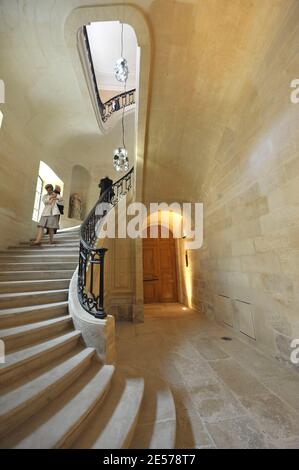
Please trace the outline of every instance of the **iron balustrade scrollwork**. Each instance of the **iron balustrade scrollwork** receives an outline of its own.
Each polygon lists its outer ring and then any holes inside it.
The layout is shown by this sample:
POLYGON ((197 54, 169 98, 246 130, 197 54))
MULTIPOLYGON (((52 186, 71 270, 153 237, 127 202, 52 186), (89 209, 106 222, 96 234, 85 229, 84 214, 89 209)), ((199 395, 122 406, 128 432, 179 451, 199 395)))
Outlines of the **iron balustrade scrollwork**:
POLYGON ((78 277, 78 296, 81 306, 89 313, 97 318, 104 318, 107 316, 104 308, 104 264, 105 254, 108 250, 105 248, 96 248, 100 228, 102 223, 104 223, 104 219, 112 208, 118 204, 119 200, 129 192, 132 186, 134 166, 129 172, 117 181, 101 195, 99 199, 81 226, 78 277), (108 202, 108 206, 104 205, 108 202))
POLYGON ((118 111, 129 106, 131 106, 135 104, 135 97, 136 89, 132 89, 130 90, 122 93, 116 96, 115 96, 103 104, 104 108, 104 109, 102 113, 102 119, 105 123, 108 119, 113 113, 118 111))
POLYGON ((86 25, 83 28, 83 34, 85 46, 86 54, 88 59, 92 81, 93 86, 96 97, 98 108, 100 112, 102 120, 105 123, 111 117, 113 113, 133 105, 136 103, 136 89, 132 89, 125 92, 119 94, 113 97, 107 101, 103 103, 100 96, 96 75, 94 67, 90 45, 86 25))

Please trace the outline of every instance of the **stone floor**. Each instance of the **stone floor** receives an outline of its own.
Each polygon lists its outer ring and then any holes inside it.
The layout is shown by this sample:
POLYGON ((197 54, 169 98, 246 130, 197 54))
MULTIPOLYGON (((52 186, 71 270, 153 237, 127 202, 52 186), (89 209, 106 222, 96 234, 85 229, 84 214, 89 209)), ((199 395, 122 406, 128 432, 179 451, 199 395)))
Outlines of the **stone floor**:
POLYGON ((145 377, 155 373, 168 382, 175 398, 177 415, 177 429, 176 448, 299 448, 299 374, 291 371, 265 356, 255 348, 237 338, 231 330, 209 320, 197 312, 186 308, 179 304, 147 305, 145 311, 145 321, 142 325, 123 322, 117 323, 117 350, 118 364, 129 365, 140 368, 145 377), (232 337, 231 341, 222 340, 223 335, 232 337))

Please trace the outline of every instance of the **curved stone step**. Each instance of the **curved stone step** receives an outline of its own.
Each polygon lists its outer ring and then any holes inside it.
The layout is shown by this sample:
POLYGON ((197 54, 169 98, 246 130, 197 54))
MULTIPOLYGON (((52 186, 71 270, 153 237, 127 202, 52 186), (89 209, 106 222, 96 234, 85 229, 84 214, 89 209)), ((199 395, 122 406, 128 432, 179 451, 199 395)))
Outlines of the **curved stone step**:
POLYGON ((48 279, 46 280, 55 279, 71 279, 74 272, 74 270, 53 270, 51 271, 0 271, 0 281, 18 281, 41 280, 48 279))
POLYGON ((0 364, 0 385, 6 385, 18 379, 22 376, 25 376, 34 370, 42 367, 50 363, 55 359, 63 355, 76 348, 82 339, 81 332, 77 331, 72 331, 60 336, 10 354, 6 355, 4 364, 0 364))
MULTIPOLYGON (((69 240, 74 241, 79 241, 80 239, 80 234, 57 234, 54 239, 54 242, 60 241, 60 240, 64 242, 68 242, 69 240)), ((49 241, 49 239, 48 237, 44 237, 43 240, 45 241, 49 241)))
POLYGON ((45 262, 43 263, 52 262, 74 262, 78 261, 78 254, 68 254, 70 255, 62 254, 48 254, 39 253, 35 254, 25 255, 11 254, 9 253, 5 255, 0 255, 0 263, 26 263, 45 262))
POLYGON ((139 418, 133 438, 130 445, 130 449, 174 449, 176 437, 176 414, 174 398, 168 384, 158 376, 148 372, 145 372, 140 369, 140 374, 144 374, 145 384, 144 396, 139 418))
MULTIPOLYGON (((66 242, 71 240, 72 241, 79 241, 80 239, 80 235, 74 234, 56 234, 56 236, 54 238, 54 245, 57 241, 61 241, 66 242)), ((48 236, 44 236, 41 241, 46 244, 50 244, 50 240, 48 236)), ((29 243, 36 240, 34 239, 30 239, 29 242, 29 243)))
MULTIPOLYGON (((57 231, 57 234, 56 232, 55 237, 67 237, 72 236, 79 237, 80 235, 80 229, 76 230, 62 231, 57 231)), ((46 234, 45 233, 44 238, 48 238, 50 237, 46 234)))
POLYGON ((81 222, 80 225, 73 226, 65 228, 58 229, 57 233, 59 234, 72 233, 80 233, 81 227, 81 222))
POLYGON ((20 387, 8 393, 0 398, 0 437, 4 436, 40 410, 46 405, 53 400, 83 373, 90 365, 92 360, 95 356, 95 348, 87 348, 79 352, 67 360, 57 366, 20 387))
POLYGON ((14 308, 4 310, 0 310, 0 327, 1 329, 14 327, 26 324, 33 323, 38 321, 47 320, 54 317, 63 316, 68 314, 68 301, 55 303, 33 306, 14 308))
POLYGON ((43 245, 36 247, 19 247, 18 249, 10 250, 0 251, 0 255, 11 256, 35 255, 40 254, 44 255, 51 254, 59 254, 64 253, 77 255, 79 249, 79 245, 73 247, 62 245, 43 245))
POLYGON ((117 370, 113 379, 111 389, 104 402, 89 417, 77 440, 72 444, 71 448, 81 449, 85 448, 102 449, 115 449, 128 448, 132 438, 138 418, 143 396, 144 388, 144 380, 140 377, 136 377, 124 374, 117 370))
POLYGON ((0 330, 0 338, 4 341, 6 353, 8 353, 19 348, 29 346, 37 342, 37 340, 43 340, 52 335, 61 333, 66 331, 73 327, 72 317, 69 315, 56 318, 35 323, 26 324, 21 326, 0 330))
POLYGON ((78 260, 75 262, 51 262, 47 261, 43 262, 27 262, 22 263, 18 262, 6 263, 0 263, 0 271, 7 271, 11 272, 18 271, 32 271, 34 270, 39 271, 46 270, 44 271, 53 270, 75 270, 78 264, 78 260))
POLYGON ((32 280, 4 281, 0 281, 0 293, 13 293, 17 292, 22 293, 36 291, 45 291, 67 289, 69 288, 70 280, 72 278, 48 279, 47 280, 45 276, 43 280, 32 280))
MULTIPOLYGON (((109 448, 114 449, 129 447, 139 418, 144 390, 144 380, 135 371, 122 369, 116 374, 111 393, 107 395, 114 372, 114 366, 102 365, 94 349, 84 347, 81 332, 73 330, 72 318, 68 314, 68 289, 71 277, 78 264, 79 230, 74 233, 68 232, 56 234, 56 245, 50 246, 46 236, 41 247, 33 247, 23 244, 0 254, 0 336, 4 341, 6 349, 6 364, 0 364, 0 384, 5 394, 0 401, 0 426, 1 448, 77 448, 91 447, 95 449, 109 448)), ((152 442, 156 443, 157 437, 152 436, 152 442)))
POLYGON ((47 304, 53 302, 58 303, 56 302, 66 301, 68 298, 68 289, 62 289, 58 290, 29 292, 13 293, 0 294, 0 309, 14 308, 21 307, 36 305, 41 304, 47 304))
POLYGON ((64 238, 57 239, 56 237, 54 245, 50 245, 49 241, 44 239, 43 238, 40 246, 32 246, 29 241, 20 242, 19 246, 11 247, 9 247, 9 250, 14 249, 19 249, 17 248, 23 249, 27 247, 30 248, 37 250, 44 248, 53 246, 54 247, 68 246, 68 245, 72 246, 76 246, 79 247, 80 239, 81 238, 74 238, 62 239, 64 238))
POLYGON ((1 444, 1 448, 36 449, 60 448, 64 447, 66 442, 70 445, 77 437, 84 425, 86 419, 93 410, 103 399, 109 389, 115 366, 95 364, 86 371, 72 385, 59 395, 59 400, 55 400, 38 413, 12 432, 10 436, 2 440, 1 444))
POLYGON ((33 246, 28 242, 21 242, 23 243, 17 246, 9 246, 7 250, 9 251, 7 252, 15 251, 16 249, 17 252, 25 250, 30 250, 33 252, 40 250, 44 251, 45 250, 57 250, 65 248, 73 249, 74 250, 78 250, 79 248, 79 240, 74 240, 76 241, 56 241, 54 245, 51 245, 47 243, 43 243, 42 245, 38 246, 33 246))

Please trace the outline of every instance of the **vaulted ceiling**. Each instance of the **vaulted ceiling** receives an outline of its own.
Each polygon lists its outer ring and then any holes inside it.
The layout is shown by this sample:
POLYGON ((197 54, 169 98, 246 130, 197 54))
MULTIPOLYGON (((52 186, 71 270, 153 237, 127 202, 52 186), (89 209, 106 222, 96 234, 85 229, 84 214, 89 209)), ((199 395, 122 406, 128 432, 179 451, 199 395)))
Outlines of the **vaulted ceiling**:
MULTIPOLYGON (((144 194, 146 200, 185 200, 198 198, 205 179, 217 159, 224 158, 222 146, 228 149, 242 126, 250 103, 259 93, 256 76, 275 59, 275 50, 286 21, 294 27, 299 21, 299 1, 293 0, 131 0, 129 4, 134 5, 144 13, 152 35, 152 56, 145 167, 144 194)), ((93 158, 107 167, 107 155, 98 156, 98 151, 102 137, 99 133, 97 123, 90 104, 86 104, 80 90, 65 41, 64 30, 65 20, 74 8, 85 5, 114 4, 111 0, 0 0, 0 77, 7 83, 6 130, 11 139, 21 135, 33 141, 47 153, 68 159, 81 155, 91 162, 93 158)), ((268 86, 274 85, 276 77, 270 77, 268 86)))
MULTIPOLYGON (((148 155, 146 175, 146 193, 149 198, 164 187, 163 195, 170 198, 181 197, 186 199, 199 197, 200 189, 209 169, 217 158, 226 158, 222 153, 236 137, 252 105, 253 100, 260 92, 257 77, 267 68, 272 72, 271 65, 275 60, 278 48, 282 46, 287 34, 294 34, 294 30, 299 21, 299 2, 288 0, 205 0, 186 1, 158 0, 151 3, 149 10, 155 41, 152 99, 149 126, 148 155), (287 28, 286 23, 291 17, 292 21, 287 28), (178 174, 180 183, 175 178, 178 174)), ((275 72, 285 76, 286 100, 289 93, 288 88, 293 72, 277 68, 275 72)), ((268 88, 273 90, 275 100, 276 73, 267 75, 268 88)))

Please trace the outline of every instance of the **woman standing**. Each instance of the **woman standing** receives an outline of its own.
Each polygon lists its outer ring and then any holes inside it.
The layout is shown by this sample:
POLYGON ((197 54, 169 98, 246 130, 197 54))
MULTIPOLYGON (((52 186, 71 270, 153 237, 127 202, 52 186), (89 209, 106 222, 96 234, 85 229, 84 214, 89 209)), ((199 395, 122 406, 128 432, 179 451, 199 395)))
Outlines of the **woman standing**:
MULTIPOLYGON (((64 204, 62 199, 60 198, 61 199, 57 199, 56 203, 59 210, 58 225, 59 225, 60 218, 61 217, 59 216, 64 214, 64 204)), ((61 190, 60 186, 56 185, 54 191, 54 193, 60 196, 61 192, 61 190)), ((47 226, 47 233, 49 236, 50 230, 47 226)), ((54 230, 54 234, 56 234, 58 229, 56 227, 54 230)))
POLYGON ((53 187, 50 183, 45 187, 47 194, 43 196, 42 200, 45 206, 38 224, 38 230, 36 240, 31 245, 41 245, 41 241, 44 233, 45 228, 49 229, 50 244, 54 244, 54 230, 59 228, 59 220, 60 212, 58 207, 57 202, 62 202, 62 198, 57 194, 53 191, 53 187))

